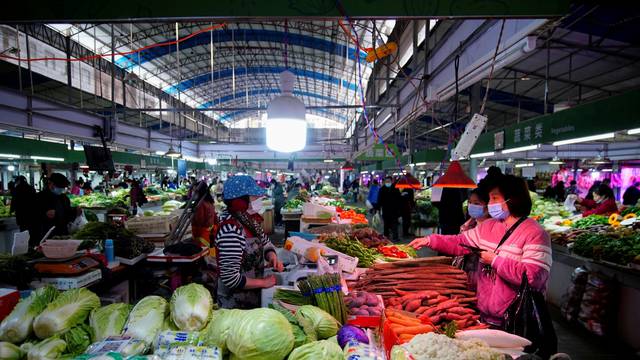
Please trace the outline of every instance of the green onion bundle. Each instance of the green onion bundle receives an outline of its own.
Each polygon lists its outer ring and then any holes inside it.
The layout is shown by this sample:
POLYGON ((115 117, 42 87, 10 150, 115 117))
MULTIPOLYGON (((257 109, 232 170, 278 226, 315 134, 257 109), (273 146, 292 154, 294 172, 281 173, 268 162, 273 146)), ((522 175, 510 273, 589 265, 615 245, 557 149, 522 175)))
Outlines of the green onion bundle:
POLYGON ((341 287, 341 280, 339 274, 325 274, 323 275, 311 275, 305 280, 299 281, 298 286, 302 294, 311 298, 312 304, 320 308, 330 314, 342 324, 346 323, 348 312, 346 305, 344 303, 344 299, 341 287))

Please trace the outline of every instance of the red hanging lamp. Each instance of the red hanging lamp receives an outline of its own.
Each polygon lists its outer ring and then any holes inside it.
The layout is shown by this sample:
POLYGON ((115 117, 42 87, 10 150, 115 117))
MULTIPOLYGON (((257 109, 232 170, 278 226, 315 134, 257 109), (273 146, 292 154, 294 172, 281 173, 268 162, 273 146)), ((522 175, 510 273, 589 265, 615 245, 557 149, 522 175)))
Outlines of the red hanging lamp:
POLYGON ((439 178, 433 186, 433 187, 448 188, 467 188, 472 189, 477 187, 476 183, 470 178, 466 175, 460 164, 458 160, 453 160, 450 164, 444 175, 439 178))
POLYGON ((341 170, 350 171, 354 169, 354 167, 352 163, 348 160, 342 165, 341 170))
POLYGON ((419 180, 409 173, 405 173, 407 174, 403 174, 397 182, 395 186, 398 189, 413 189, 418 190, 422 189, 422 185, 419 180))

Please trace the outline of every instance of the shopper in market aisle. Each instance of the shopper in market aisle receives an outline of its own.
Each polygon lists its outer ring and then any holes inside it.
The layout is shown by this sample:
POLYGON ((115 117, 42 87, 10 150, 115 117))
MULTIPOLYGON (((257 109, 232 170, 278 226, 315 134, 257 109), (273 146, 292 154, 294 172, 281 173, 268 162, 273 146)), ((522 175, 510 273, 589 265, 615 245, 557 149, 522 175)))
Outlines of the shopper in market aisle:
POLYGON ((440 233, 444 235, 451 235, 458 234, 460 228, 465 221, 465 218, 463 210, 463 204, 466 198, 466 190, 454 188, 444 188, 442 191, 442 195, 440 201, 434 203, 438 210, 440 233))
POLYGON ((577 186, 577 182, 575 180, 571 180, 570 182, 570 186, 567 188, 566 193, 568 195, 579 195, 579 191, 577 186))
POLYGON ((593 196, 593 200, 584 199, 578 198, 577 203, 584 209, 582 215, 584 217, 591 215, 601 215, 608 216, 619 211, 614 196, 613 190, 608 186, 602 183, 594 193, 593 196))
POLYGON ((640 187, 640 182, 635 181, 632 186, 628 187, 625 191, 623 195, 623 205, 630 206, 636 206, 636 205, 640 199, 640 190, 637 188, 640 187))
POLYGON ((31 213, 34 202, 36 196, 36 192, 33 186, 29 184, 24 176, 18 176, 15 180, 15 185, 13 189, 10 208, 10 212, 15 214, 16 223, 21 231, 29 230, 30 236, 36 240, 34 236, 37 236, 37 231, 33 232, 34 220, 32 213, 31 213))
POLYGON ((371 186, 370 186, 368 195, 367 200, 367 207, 371 209, 373 212, 376 207, 378 202, 378 200, 380 188, 378 181, 379 180, 374 179, 371 186))
POLYGON ((223 308, 253 308, 260 307, 261 289, 273 287, 277 282, 274 276, 263 277, 265 264, 277 271, 283 271, 283 265, 278 259, 275 248, 263 231, 261 224, 260 210, 265 190, 259 187, 253 178, 245 175, 231 177, 225 184, 224 193, 224 200, 227 206, 227 210, 221 214, 219 228, 215 241, 219 271, 217 298, 218 304, 223 308))
POLYGON ((479 186, 471 191, 469 195, 467 211, 470 218, 459 228, 461 233, 472 229, 486 220, 491 219, 488 209, 489 195, 487 189, 479 184, 479 186))
POLYGON ((479 256, 480 260, 476 272, 478 306, 483 322, 499 328, 503 326, 505 312, 515 298, 524 274, 526 274, 530 285, 535 289, 542 291, 546 289, 552 263, 550 239, 548 234, 535 220, 528 218, 532 205, 527 186, 524 180, 510 175, 504 175, 494 184, 489 192, 488 211, 492 218, 483 222, 476 227, 459 235, 436 235, 415 239, 410 245, 417 249, 427 246, 437 251, 456 256, 468 254, 469 250, 460 245, 475 247, 480 249, 479 256))
POLYGON ((565 185, 564 181, 558 181, 554 187, 553 190, 553 194, 556 201, 560 202, 564 202, 566 197, 566 194, 565 185))
POLYGON ((38 208, 38 215, 36 221, 39 222, 38 230, 38 235, 35 239, 31 239, 30 243, 34 240, 36 244, 45 234, 51 227, 56 226, 50 236, 68 235, 68 225, 76 219, 82 212, 81 208, 71 207, 70 201, 68 197, 65 193, 70 184, 69 180, 63 175, 59 173, 53 173, 48 177, 45 189, 36 195, 36 204, 38 208))
POLYGON ((592 185, 589 189, 586 196, 585 197, 586 200, 594 200, 594 192, 599 188, 602 183, 601 181, 597 180, 595 181, 594 181, 592 185))
POLYGON ((404 237, 414 236, 410 232, 411 226, 411 221, 412 213, 415 207, 415 193, 413 189, 403 189, 401 192, 401 212, 403 236, 404 237))
POLYGON ((284 194, 284 190, 282 186, 279 182, 274 179, 271 179, 272 193, 274 201, 275 222, 277 226, 282 224, 282 217, 281 210, 284 205, 286 201, 284 194))
POLYGON ((222 201, 224 188, 223 182, 221 179, 218 179, 215 188, 216 197, 222 201))
POLYGON ((376 205, 376 210, 381 210, 384 230, 384 235, 391 238, 393 240, 399 240, 398 231, 398 219, 400 216, 400 207, 401 195, 398 189, 394 185, 392 176, 387 176, 384 182, 384 186, 379 190, 378 201, 376 205))

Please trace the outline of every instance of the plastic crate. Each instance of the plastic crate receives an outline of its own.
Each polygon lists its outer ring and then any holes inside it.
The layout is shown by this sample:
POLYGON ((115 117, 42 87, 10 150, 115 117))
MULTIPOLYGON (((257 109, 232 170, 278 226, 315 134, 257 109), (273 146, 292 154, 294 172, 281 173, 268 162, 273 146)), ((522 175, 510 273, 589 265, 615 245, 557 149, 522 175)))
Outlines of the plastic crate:
POLYGON ((170 233, 177 224, 180 215, 171 213, 171 215, 163 216, 149 216, 137 217, 130 219, 125 222, 125 227, 131 231, 138 234, 163 234, 170 233))

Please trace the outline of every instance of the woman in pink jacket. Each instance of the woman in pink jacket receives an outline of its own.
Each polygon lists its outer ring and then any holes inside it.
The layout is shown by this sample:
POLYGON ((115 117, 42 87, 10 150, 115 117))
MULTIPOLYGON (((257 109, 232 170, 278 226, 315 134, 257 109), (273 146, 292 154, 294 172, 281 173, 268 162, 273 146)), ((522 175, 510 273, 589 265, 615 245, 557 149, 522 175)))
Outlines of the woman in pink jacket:
POLYGON ((470 251, 461 245, 480 248, 480 259, 476 273, 478 306, 483 321, 495 327, 502 328, 505 312, 514 299, 525 272, 531 286, 541 291, 546 290, 552 261, 550 239, 545 230, 533 219, 528 218, 532 205, 527 186, 523 179, 508 175, 500 177, 490 189, 488 209, 492 219, 483 222, 476 227, 459 235, 431 235, 427 237, 415 239, 410 245, 417 249, 427 246, 436 251, 456 256, 466 254, 470 251), (501 245, 502 238, 506 238, 501 245))

